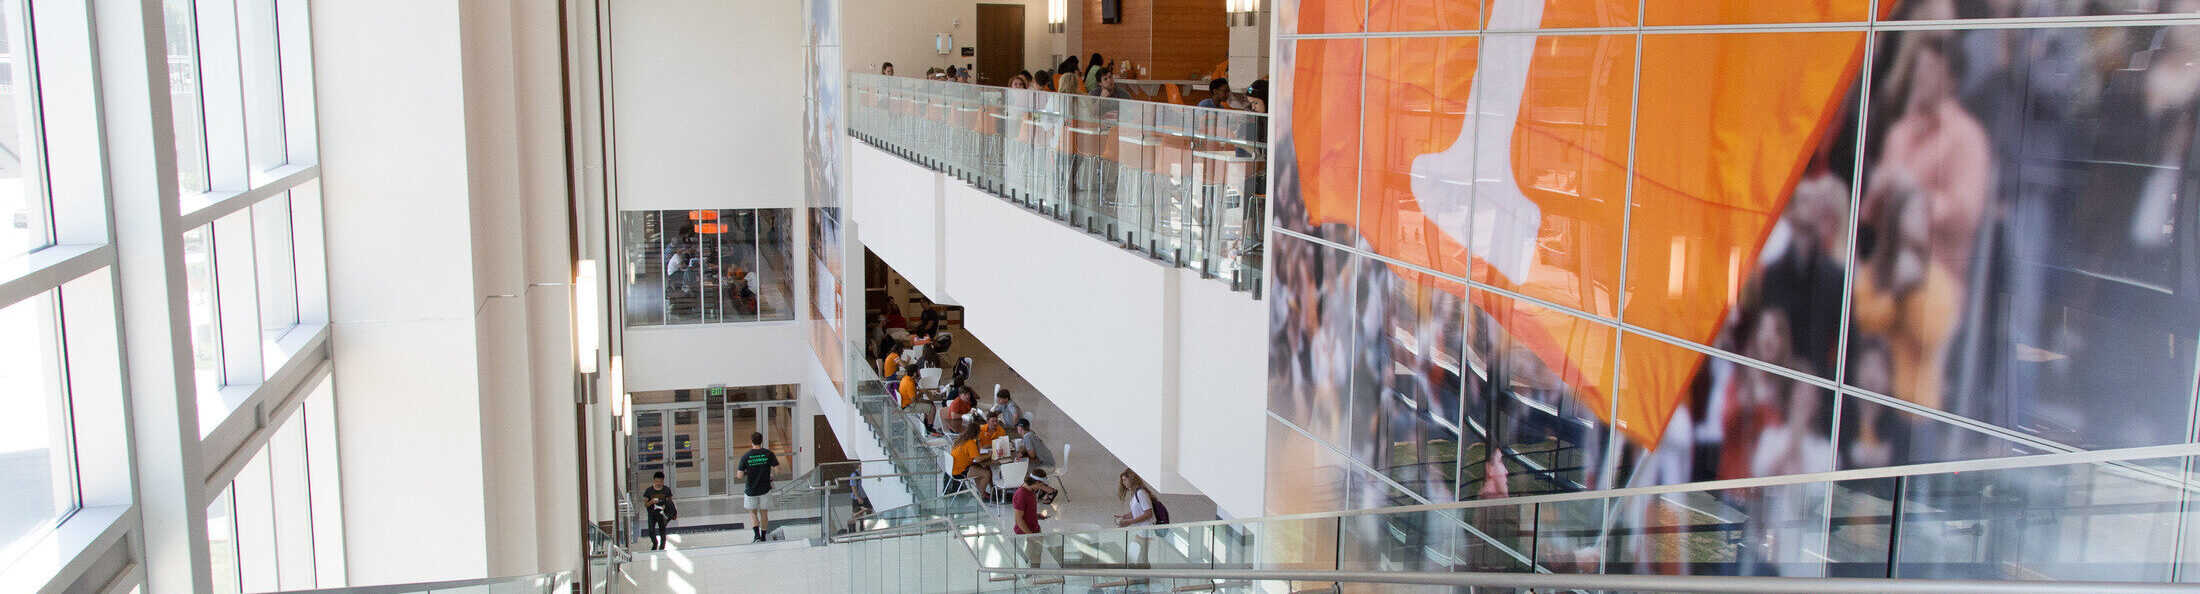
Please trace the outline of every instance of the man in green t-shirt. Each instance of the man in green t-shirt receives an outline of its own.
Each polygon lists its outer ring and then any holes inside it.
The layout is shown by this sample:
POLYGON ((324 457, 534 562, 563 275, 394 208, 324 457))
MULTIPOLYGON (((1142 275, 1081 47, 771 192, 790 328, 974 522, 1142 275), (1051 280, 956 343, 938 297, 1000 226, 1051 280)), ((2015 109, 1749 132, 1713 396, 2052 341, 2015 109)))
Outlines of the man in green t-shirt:
POLYGON ((745 482, 744 503, 751 516, 755 542, 767 540, 769 519, 767 496, 771 489, 772 468, 779 465, 777 455, 763 446, 763 435, 759 432, 752 432, 751 439, 752 448, 741 455, 735 469, 741 473, 745 482))

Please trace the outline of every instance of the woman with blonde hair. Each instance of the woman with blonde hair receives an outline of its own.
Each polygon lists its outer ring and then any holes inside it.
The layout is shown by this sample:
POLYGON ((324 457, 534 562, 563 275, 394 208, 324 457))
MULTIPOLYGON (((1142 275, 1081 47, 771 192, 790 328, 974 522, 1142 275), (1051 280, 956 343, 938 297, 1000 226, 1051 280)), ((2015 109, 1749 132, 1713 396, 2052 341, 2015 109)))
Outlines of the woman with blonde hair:
MULTIPOLYGON (((1127 468, 1119 474, 1118 489, 1118 498, 1129 506, 1129 513, 1115 516, 1119 527, 1142 526, 1152 526, 1160 523, 1157 494, 1133 471, 1127 468)), ((1130 558, 1125 561, 1141 566, 1149 565, 1149 541, 1155 531, 1140 530, 1131 532, 1130 545, 1130 558)))

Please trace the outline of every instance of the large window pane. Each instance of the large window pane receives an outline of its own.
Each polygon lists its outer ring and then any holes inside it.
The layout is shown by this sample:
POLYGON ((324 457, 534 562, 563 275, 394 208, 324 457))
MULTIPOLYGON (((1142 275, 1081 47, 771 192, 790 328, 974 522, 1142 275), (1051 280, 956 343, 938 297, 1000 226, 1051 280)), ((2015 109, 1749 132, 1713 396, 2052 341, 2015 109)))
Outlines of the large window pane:
POLYGON ((0 412, 0 472, 0 566, 4 566, 21 553, 23 543, 55 525, 57 520, 77 505, 73 458, 69 449, 68 412, 63 390, 63 369, 53 293, 48 292, 0 309, 0 412))
MULTIPOLYGON (((272 198, 254 206, 252 210, 253 241, 261 332, 265 342, 271 344, 285 335, 300 320, 291 200, 285 195, 272 198)), ((282 361, 271 361, 264 364, 266 372, 272 374, 282 361)), ((272 357, 278 352, 275 348, 262 349, 272 357)))
POLYGON ((256 175, 283 165, 288 161, 285 133, 284 94, 278 45, 275 0, 236 0, 237 31, 239 42, 246 134, 247 161, 252 172, 256 175))
POLYGON ((27 252, 52 244, 54 240, 50 203, 41 184, 35 88, 32 83, 32 67, 25 29, 24 6, 20 0, 0 2, 0 95, 5 95, 0 106, 0 214, 9 217, 0 227, 0 257, 27 252))
POLYGON ((2200 202, 2190 198, 2200 179, 2200 74, 2179 57, 2200 50, 2200 26, 1890 32, 1878 37, 1867 115, 1845 381, 1851 385, 2062 444, 2089 449, 2180 443, 2188 440, 2200 308, 2195 308, 2195 250, 2200 247, 2200 202))
POLYGON ((792 254, 792 211, 788 209, 700 209, 694 210, 636 211, 620 213, 626 282, 625 323, 629 326, 703 324, 793 319, 792 254))
POLYGON ((186 232, 183 237, 183 244, 186 278, 186 295, 190 318, 194 367, 197 387, 202 395, 211 394, 222 386, 221 347, 213 261, 214 253, 212 227, 208 226, 186 232))
POLYGON ((207 191, 207 163, 203 98, 200 76, 196 13, 194 0, 163 0, 164 7, 169 81, 175 138, 178 191, 185 195, 207 191))
POLYGON ((240 593, 238 552, 236 540, 235 521, 234 486, 227 488, 208 506, 206 514, 210 555, 209 559, 214 594, 235 594, 240 593))
POLYGON ((760 260, 755 267, 758 319, 769 321, 794 319, 794 279, 792 270, 794 235, 792 210, 786 209, 764 209, 759 212, 759 250, 760 260))

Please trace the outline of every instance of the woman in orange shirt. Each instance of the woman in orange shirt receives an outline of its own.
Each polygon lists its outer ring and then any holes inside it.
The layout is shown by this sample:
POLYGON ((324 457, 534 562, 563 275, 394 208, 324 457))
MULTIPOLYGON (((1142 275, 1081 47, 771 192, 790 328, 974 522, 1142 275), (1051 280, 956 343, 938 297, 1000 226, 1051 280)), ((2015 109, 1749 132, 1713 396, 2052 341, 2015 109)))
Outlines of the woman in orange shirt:
POLYGON ((954 446, 951 451, 953 462, 953 474, 957 478, 970 480, 981 495, 991 493, 991 458, 979 451, 982 441, 977 427, 972 426, 960 433, 954 446))

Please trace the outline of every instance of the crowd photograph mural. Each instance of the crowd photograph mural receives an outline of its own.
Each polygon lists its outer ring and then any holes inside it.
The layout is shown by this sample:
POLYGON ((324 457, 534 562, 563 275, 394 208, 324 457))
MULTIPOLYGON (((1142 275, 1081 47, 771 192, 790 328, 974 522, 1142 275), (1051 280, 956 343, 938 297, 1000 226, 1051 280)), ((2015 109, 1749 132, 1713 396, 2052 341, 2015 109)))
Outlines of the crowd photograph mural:
MULTIPOLYGON (((1269 513, 1281 514, 1726 481, 1682 494, 1633 496, 1577 509, 1538 508, 1493 525, 1537 524, 1540 530, 1499 534, 1467 517, 1488 569, 1614 572, 2166 581, 2189 564, 2188 461, 2157 448, 2194 443, 2195 338, 2200 332, 2200 205, 2200 120, 2200 0, 1285 0, 1279 3, 1270 303, 1269 513), (2115 464, 1985 470, 1905 483, 1831 481, 1752 487, 1766 478, 2047 454, 2124 451, 2115 464), (1965 497, 1989 510, 2051 510, 2115 500, 2117 512, 2035 514, 2034 525, 2000 524, 2002 516, 1924 518, 1889 556, 1882 524, 1898 503, 1930 510, 1965 497), (2026 563, 1971 562, 1990 548, 2026 563)), ((1368 528, 1368 548, 1398 547, 1368 528)))

